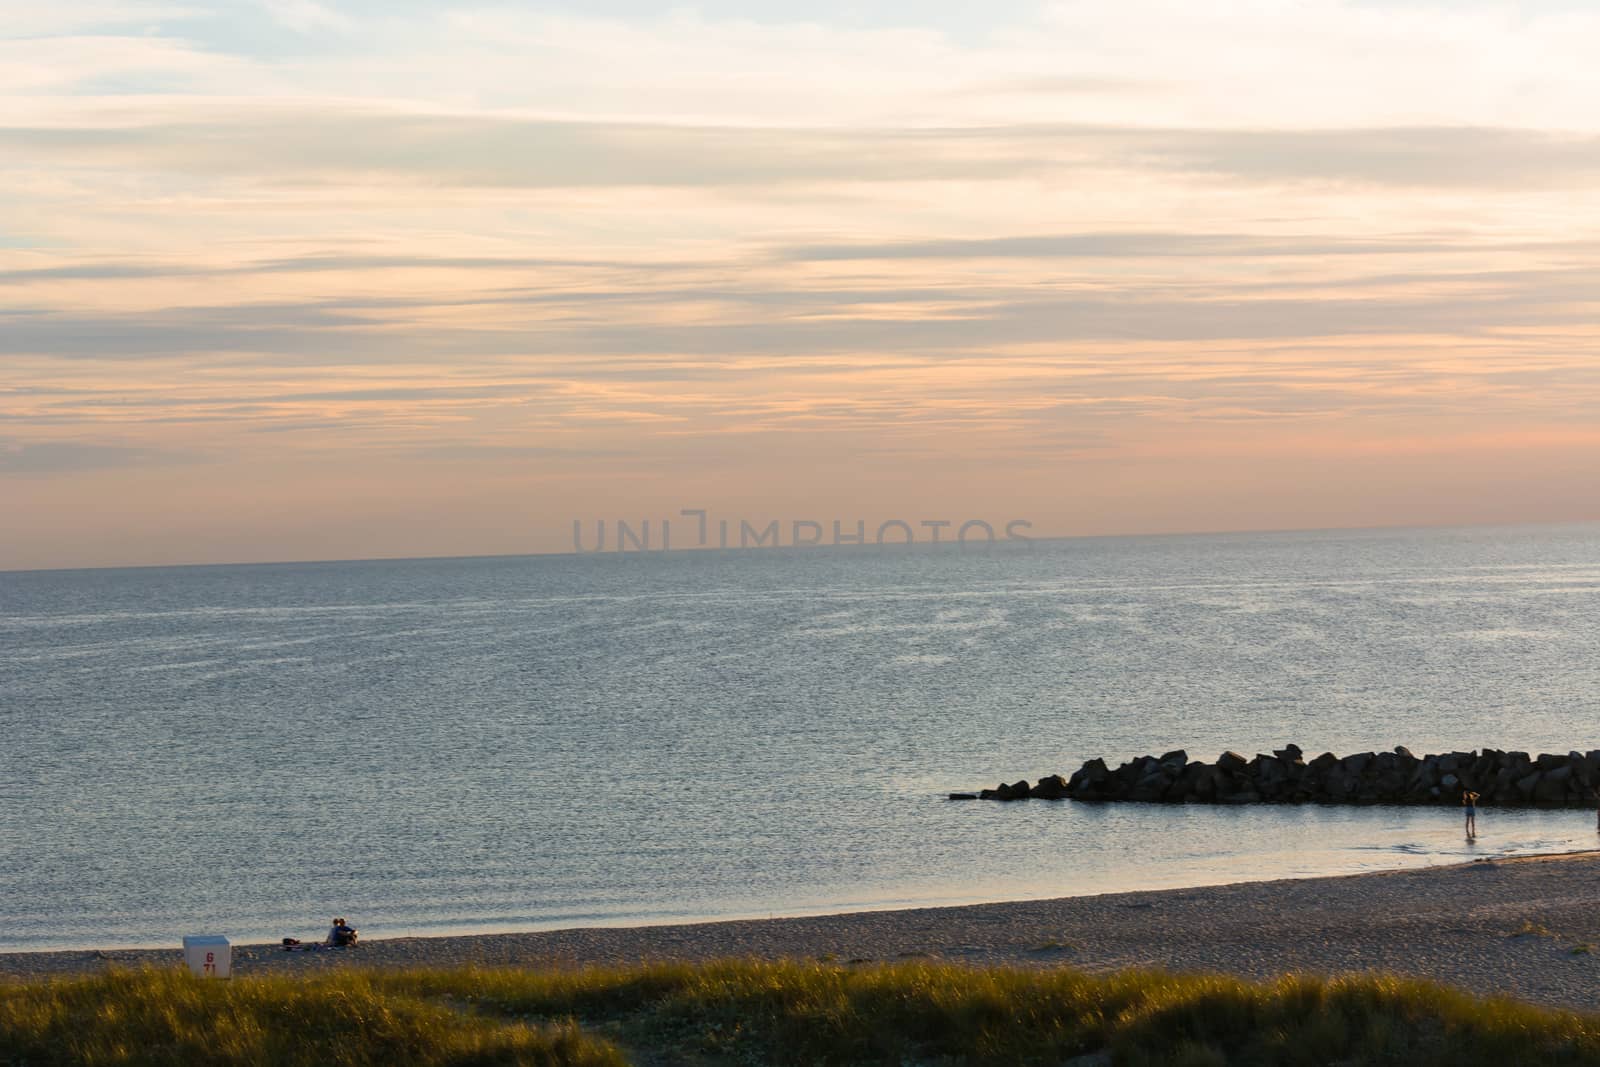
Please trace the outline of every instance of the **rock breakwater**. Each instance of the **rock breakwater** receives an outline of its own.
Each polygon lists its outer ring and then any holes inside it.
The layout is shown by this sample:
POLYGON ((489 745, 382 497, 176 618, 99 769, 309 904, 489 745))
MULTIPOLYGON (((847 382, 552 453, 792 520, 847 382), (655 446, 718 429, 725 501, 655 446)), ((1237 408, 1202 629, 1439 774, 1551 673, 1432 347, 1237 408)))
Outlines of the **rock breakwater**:
POLYGON ((1341 757, 1325 752, 1308 760, 1298 745, 1248 758, 1230 750, 1211 763, 1190 760, 1185 750, 1138 757, 1113 769, 1102 759, 1090 759, 1068 779, 1054 773, 1031 783, 1024 780, 975 793, 951 793, 951 799, 1069 799, 1081 801, 1236 804, 1272 803, 1459 805, 1464 791, 1480 793, 1480 803, 1504 807, 1594 807, 1600 782, 1600 750, 1534 755, 1490 749, 1415 756, 1403 746, 1384 752, 1364 752, 1341 757))

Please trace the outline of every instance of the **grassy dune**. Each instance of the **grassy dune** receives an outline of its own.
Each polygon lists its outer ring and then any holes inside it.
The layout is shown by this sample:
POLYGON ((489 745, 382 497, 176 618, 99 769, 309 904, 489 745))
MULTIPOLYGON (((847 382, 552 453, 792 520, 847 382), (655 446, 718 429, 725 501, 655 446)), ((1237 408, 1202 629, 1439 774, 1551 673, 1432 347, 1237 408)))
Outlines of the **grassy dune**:
POLYGON ((0 1065, 194 1063, 267 1065, 465 1064, 1059 1064, 1082 1055, 1085 1063, 1208 1064, 1450 1063, 1457 1066, 1600 1062, 1600 1019, 1467 995, 1423 982, 1383 978, 1324 980, 1290 976, 1268 984, 1146 973, 1093 977, 1068 971, 988 970, 915 963, 867 967, 795 963, 731 962, 563 972, 468 970, 383 973, 343 971, 312 977, 265 977, 201 983, 178 971, 140 971, 85 978, 0 985, 0 1065))

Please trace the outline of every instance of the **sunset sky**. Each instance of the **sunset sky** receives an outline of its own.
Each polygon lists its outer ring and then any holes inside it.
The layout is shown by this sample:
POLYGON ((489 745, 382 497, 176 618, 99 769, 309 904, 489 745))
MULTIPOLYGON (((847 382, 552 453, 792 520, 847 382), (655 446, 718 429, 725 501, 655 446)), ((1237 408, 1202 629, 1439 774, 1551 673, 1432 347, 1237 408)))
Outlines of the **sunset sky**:
POLYGON ((1168 2, 954 3, 722 2, 687 7, 632 0, 513 6, 284 0, 211 4, 0 2, 0 568, 570 551, 573 519, 642 519, 700 507, 737 520, 1029 519, 1035 535, 1558 520, 1600 517, 1600 14, 1583 3, 1168 2))

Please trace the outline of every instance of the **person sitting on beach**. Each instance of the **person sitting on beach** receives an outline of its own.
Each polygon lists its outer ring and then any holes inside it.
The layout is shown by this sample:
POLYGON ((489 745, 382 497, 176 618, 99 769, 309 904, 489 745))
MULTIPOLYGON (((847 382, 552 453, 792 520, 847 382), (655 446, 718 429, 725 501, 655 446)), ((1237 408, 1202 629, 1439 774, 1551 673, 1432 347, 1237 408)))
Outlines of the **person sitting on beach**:
POLYGON ((1476 829, 1475 819, 1476 815, 1476 802, 1481 795, 1477 792, 1463 790, 1462 801, 1464 806, 1466 834, 1470 838, 1475 837, 1476 829))
POLYGON ((338 917, 333 920, 333 925, 330 930, 325 944, 331 947, 347 947, 355 944, 358 936, 357 931, 348 925, 345 918, 338 917))

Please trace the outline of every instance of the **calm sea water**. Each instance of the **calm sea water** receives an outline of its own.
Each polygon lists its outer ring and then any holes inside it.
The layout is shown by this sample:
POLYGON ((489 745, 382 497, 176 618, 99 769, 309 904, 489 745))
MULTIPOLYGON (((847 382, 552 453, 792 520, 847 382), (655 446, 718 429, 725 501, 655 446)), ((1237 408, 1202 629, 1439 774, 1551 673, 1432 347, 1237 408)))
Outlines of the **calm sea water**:
POLYGON ((1464 843, 1455 812, 1411 809, 1149 807, 945 802, 945 792, 1073 769, 1083 760, 1186 748, 1197 758, 1298 744, 1310 751, 1502 747, 1557 751, 1600 747, 1600 524, 1564 527, 1093 539, 1006 546, 650 554, 0 573, 0 949, 167 944, 200 929, 247 939, 319 935, 332 914, 349 914, 368 936, 662 921, 1065 895, 1457 861, 1466 856, 1596 847, 1593 813, 1485 811, 1475 847, 1464 843))

